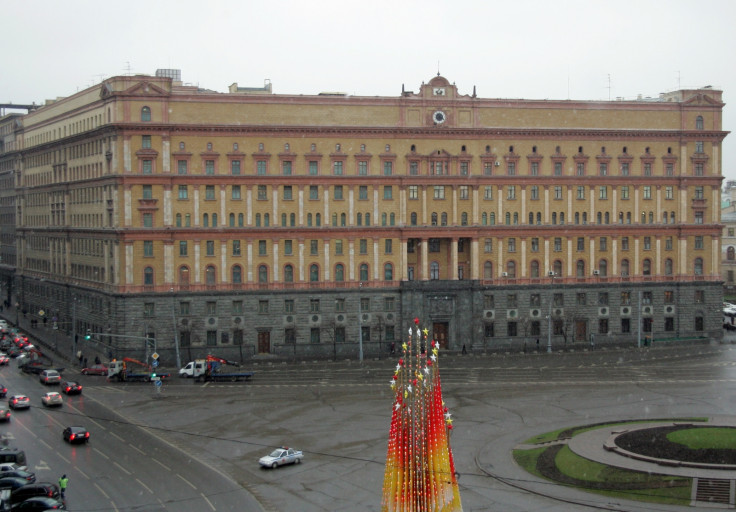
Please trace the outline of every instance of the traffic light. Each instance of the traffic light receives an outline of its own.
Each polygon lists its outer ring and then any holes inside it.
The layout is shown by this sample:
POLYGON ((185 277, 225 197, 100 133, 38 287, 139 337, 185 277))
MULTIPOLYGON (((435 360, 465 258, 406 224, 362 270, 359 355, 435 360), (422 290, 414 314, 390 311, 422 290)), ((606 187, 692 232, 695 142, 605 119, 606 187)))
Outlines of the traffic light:
POLYGON ((85 340, 90 340, 91 338, 91 330, 89 329, 86 330, 85 340))

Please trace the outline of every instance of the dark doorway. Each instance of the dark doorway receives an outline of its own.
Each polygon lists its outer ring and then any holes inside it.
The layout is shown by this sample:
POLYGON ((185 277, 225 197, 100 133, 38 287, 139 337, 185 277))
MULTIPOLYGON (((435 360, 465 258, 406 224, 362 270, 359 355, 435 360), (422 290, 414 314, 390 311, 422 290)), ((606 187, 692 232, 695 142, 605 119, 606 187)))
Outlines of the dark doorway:
POLYGON ((433 332, 434 340, 438 342, 441 349, 448 349, 448 322, 433 322, 433 332))
POLYGON ((270 353, 270 331, 258 331, 258 354, 265 354, 270 353))
POLYGON ((583 320, 577 320, 575 323, 575 340, 586 342, 585 341, 587 338, 587 322, 583 320))

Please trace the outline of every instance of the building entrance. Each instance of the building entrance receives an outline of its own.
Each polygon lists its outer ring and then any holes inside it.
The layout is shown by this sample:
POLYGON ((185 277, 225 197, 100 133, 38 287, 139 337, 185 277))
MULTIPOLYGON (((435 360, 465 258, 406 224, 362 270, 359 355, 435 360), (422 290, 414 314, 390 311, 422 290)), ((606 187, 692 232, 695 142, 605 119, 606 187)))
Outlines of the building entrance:
POLYGON ((258 354, 265 354, 270 353, 270 331, 258 331, 258 354))
POLYGON ((441 349, 447 349, 448 345, 448 322, 434 322, 432 327, 434 340, 438 342, 441 349))

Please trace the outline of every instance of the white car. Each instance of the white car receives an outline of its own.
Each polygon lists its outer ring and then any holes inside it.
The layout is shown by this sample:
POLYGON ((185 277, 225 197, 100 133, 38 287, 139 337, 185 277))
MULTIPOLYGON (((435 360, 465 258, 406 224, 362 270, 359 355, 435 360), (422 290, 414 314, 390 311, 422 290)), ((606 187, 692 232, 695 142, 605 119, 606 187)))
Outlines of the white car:
POLYGON ((63 403, 63 399, 60 393, 56 392, 46 392, 41 398, 43 405, 48 407, 55 406, 61 406, 63 403))
POLYGON ((259 459, 259 464, 264 467, 271 468, 276 468, 279 466, 287 464, 299 464, 303 457, 303 452, 286 447, 282 447, 274 450, 270 454, 259 459))

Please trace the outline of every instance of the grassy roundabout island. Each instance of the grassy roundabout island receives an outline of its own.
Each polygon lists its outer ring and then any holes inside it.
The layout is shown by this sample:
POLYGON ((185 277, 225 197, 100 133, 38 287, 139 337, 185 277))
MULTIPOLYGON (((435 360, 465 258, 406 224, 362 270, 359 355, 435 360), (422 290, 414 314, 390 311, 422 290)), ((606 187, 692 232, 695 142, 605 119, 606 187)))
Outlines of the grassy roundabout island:
POLYGON ((625 450, 638 455, 697 464, 736 464, 736 428, 708 426, 705 418, 645 420, 579 426, 535 436, 516 448, 513 453, 515 461, 528 472, 559 484, 626 499, 681 505, 691 504, 692 478, 665 474, 667 469, 662 468, 662 474, 631 470, 600 463, 577 455, 568 447, 568 442, 577 435, 597 429, 632 429, 616 437, 616 445, 625 450), (656 423, 661 421, 669 425, 636 429, 637 425, 644 423, 656 423))

